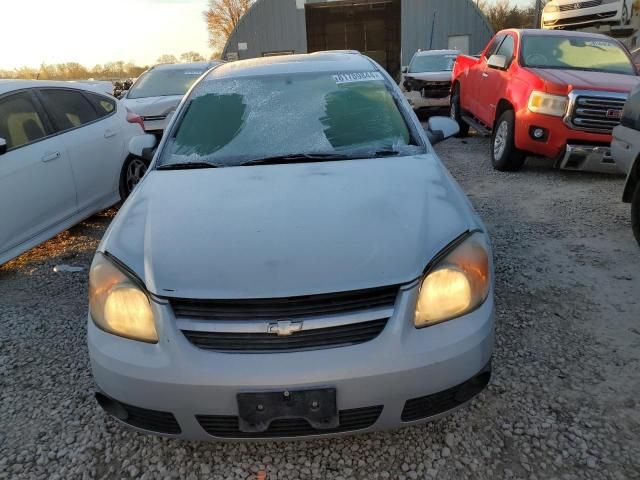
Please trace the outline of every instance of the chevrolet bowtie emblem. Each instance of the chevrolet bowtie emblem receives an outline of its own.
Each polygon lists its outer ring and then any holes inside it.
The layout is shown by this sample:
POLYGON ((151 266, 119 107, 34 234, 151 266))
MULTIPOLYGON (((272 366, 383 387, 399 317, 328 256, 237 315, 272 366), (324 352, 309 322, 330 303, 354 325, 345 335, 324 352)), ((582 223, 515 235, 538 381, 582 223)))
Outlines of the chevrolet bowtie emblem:
POLYGON ((274 334, 280 336, 288 336, 296 332, 301 331, 303 326, 303 322, 296 322, 285 320, 269 324, 268 329, 268 334, 274 334))

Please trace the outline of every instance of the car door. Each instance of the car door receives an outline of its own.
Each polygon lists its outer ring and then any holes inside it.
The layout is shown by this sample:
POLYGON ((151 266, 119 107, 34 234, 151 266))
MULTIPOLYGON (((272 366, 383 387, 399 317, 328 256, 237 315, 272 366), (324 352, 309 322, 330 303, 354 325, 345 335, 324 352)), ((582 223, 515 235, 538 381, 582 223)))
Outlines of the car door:
POLYGON ((68 152, 77 187, 78 207, 81 212, 99 208, 117 192, 119 176, 123 158, 123 135, 122 128, 114 114, 117 108, 115 100, 96 94, 75 89, 63 88, 41 88, 38 92, 68 152))
POLYGON ((491 67, 485 62, 483 71, 479 82, 478 111, 480 120, 492 129, 495 119, 496 107, 498 102, 505 92, 509 81, 509 69, 513 61, 514 57, 516 41, 515 34, 507 33, 495 52, 495 55, 500 55, 505 57, 507 61, 505 69, 499 69, 491 67))
POLYGON ((7 142, 7 151, 0 156, 0 255, 38 235, 55 227, 74 215, 77 210, 75 185, 69 159, 60 138, 52 136, 53 131, 45 113, 31 90, 22 91, 6 94, 0 97, 0 137, 7 142))
POLYGON ((495 53, 504 38, 504 34, 497 34, 481 56, 480 60, 469 70, 468 77, 464 82, 464 86, 461 91, 461 99, 463 107, 471 112, 475 117, 480 117, 482 108, 480 101, 482 93, 480 87, 482 76, 486 68, 488 58, 495 53))

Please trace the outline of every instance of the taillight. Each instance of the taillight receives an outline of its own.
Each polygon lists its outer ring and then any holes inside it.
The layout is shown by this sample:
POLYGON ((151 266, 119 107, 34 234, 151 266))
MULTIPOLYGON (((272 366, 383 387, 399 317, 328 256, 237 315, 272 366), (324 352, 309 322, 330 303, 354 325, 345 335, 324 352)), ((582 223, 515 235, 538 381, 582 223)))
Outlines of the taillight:
POLYGON ((144 131, 144 122, 142 118, 127 108, 126 110, 127 112, 127 116, 126 118, 127 122, 131 123, 135 123, 139 124, 142 128, 144 131))

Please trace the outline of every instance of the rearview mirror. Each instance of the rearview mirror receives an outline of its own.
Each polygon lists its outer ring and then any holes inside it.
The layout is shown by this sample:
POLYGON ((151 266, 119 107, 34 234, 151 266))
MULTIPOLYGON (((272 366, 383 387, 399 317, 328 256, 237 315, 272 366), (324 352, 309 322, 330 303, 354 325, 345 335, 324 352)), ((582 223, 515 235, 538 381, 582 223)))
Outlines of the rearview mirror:
POLYGON ((133 137, 130 141, 129 146, 129 151, 131 154, 146 160, 150 160, 149 153, 152 151, 156 144, 156 137, 151 134, 146 134, 133 137))
POLYGON ((507 59, 505 56, 501 55, 493 55, 489 58, 487 63, 488 67, 503 70, 507 68, 507 59))
POLYGON ((431 144, 434 145, 458 134, 460 129, 458 123, 449 117, 436 116, 430 118, 428 122, 427 135, 431 144))
POLYGON ((5 139, 4 138, 0 138, 0 155, 2 155, 6 153, 7 149, 7 143, 5 139))

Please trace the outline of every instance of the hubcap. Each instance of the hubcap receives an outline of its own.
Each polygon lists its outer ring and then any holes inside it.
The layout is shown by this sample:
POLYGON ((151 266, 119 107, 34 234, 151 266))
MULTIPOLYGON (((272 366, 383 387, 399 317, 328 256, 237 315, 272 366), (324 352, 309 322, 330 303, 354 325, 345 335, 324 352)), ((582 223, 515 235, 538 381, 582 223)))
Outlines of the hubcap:
POLYGON ((133 159, 129 164, 126 173, 126 180, 127 194, 130 194, 142 178, 147 170, 147 166, 142 160, 138 159, 133 159))
POLYGON ((504 120, 499 126, 495 134, 493 150, 494 150, 494 158, 499 161, 502 157, 506 148, 506 146, 508 135, 508 123, 504 120))

